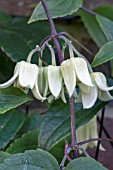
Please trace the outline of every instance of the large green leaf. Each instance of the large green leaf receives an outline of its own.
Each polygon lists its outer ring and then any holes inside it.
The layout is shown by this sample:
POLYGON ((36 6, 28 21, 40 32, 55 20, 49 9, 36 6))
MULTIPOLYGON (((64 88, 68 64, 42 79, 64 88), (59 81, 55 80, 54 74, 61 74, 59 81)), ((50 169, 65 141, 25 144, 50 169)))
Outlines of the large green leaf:
POLYGON ((13 144, 12 142, 11 145, 7 148, 6 152, 13 154, 20 153, 22 153, 26 151, 26 150, 30 150, 37 149, 38 147, 38 130, 33 130, 35 131, 31 131, 26 134, 25 133, 22 137, 15 140, 13 144))
MULTIPOLYGON (((69 106, 68 104, 64 104, 61 100, 58 100, 54 102, 46 114, 41 125, 41 126, 39 134, 39 147, 49 150, 59 142, 69 136, 71 132, 70 125, 70 121, 69 106)), ((85 124, 91 119, 92 119, 97 112, 103 107, 107 104, 106 103, 98 101, 92 108, 87 110, 88 109, 83 110, 81 104, 75 104, 76 120, 76 128, 85 124)))
POLYGON ((45 151, 40 149, 36 149, 38 150, 32 150, 24 152, 26 153, 16 154, 4 160, 4 163, 0 164, 0 170, 21 170, 19 169, 23 170, 25 169, 28 170, 60 170, 60 168, 56 160, 52 155, 45 151))
MULTIPOLYGON (((10 143, 12 144, 7 148, 6 152, 13 154, 20 153, 22 153, 27 150, 37 149, 38 147, 38 130, 31 130, 33 131, 29 131, 27 134, 21 135, 23 136, 19 138, 14 141, 14 143, 10 143)), ((49 153, 50 153, 56 158, 59 163, 61 163, 62 159, 64 155, 65 140, 63 140, 61 141, 50 150, 49 149, 49 153)))
POLYGON ((111 4, 105 4, 107 5, 103 5, 98 7, 94 9, 95 12, 113 21, 113 5, 111 4))
POLYGON ((109 5, 103 5, 105 6, 101 6, 93 10, 96 12, 101 15, 102 15, 102 16, 96 15, 98 16, 91 15, 83 11, 80 12, 82 13, 80 13, 82 17, 82 19, 91 36, 98 46, 99 47, 103 46, 105 44, 109 41, 113 40, 113 33, 112 28, 113 22, 109 20, 109 19, 113 20, 113 6, 109 5), (102 17, 103 15, 105 17, 102 17))
POLYGON ((3 24, 5 24, 11 21, 12 19, 13 18, 9 15, 1 11, 0 12, 0 25, 3 24))
POLYGON ((20 132, 21 133, 25 133, 29 131, 39 129, 40 128, 43 117, 40 113, 36 112, 34 113, 33 113, 29 115, 26 116, 26 119, 22 128, 20 132))
POLYGON ((12 155, 6 152, 0 151, 0 164, 3 163, 4 159, 8 158, 8 157, 12 155))
POLYGON ((104 17, 100 16, 96 16, 96 18, 101 28, 105 34, 108 40, 109 41, 113 41, 113 21, 110 20, 104 17))
POLYGON ((80 14, 85 25, 89 33, 95 42, 98 46, 99 47, 100 47, 108 42, 108 40, 105 35, 96 19, 94 15, 89 14, 83 11, 81 11, 80 14))
POLYGON ((70 162, 66 168, 64 169, 67 170, 76 170, 74 169, 79 170, 107 170, 107 168, 103 167, 103 165, 93 159, 89 157, 86 158, 85 156, 84 158, 82 157, 77 159, 76 159, 70 162))
POLYGON ((0 115, 0 148, 4 148, 15 136, 16 134, 23 124, 25 119, 24 113, 22 111, 16 110, 11 110, 2 115, 0 115))
POLYGON ((96 55, 93 61, 92 66, 93 67, 98 66, 104 63, 113 59, 113 41, 109 42, 103 46, 102 47, 96 55))
MULTIPOLYGON (((47 4, 48 7, 51 14, 53 18, 62 17, 69 15, 73 14, 72 13, 77 11, 82 5, 82 0, 57 0, 58 1, 50 0, 46 0, 47 4)), ((44 20, 48 18, 47 17, 44 10, 42 5, 41 2, 36 6, 36 7, 29 21, 29 23, 40 20, 44 20)))
POLYGON ((10 79, 13 74, 14 70, 14 65, 15 65, 8 57, 4 56, 0 56, 0 83, 3 83, 9 79, 10 79))
MULTIPOLYGON (((27 57, 30 51, 38 44, 48 35, 50 34, 50 31, 49 24, 45 22, 41 23, 43 22, 34 23, 29 25, 28 23, 27 25, 27 19, 23 19, 25 18, 21 19, 17 19, 12 22, 1 29, 0 30, 0 45, 2 50, 6 53, 8 57, 10 57, 12 61, 17 62, 22 60, 26 60, 27 57)), ((36 54, 36 58, 37 60, 37 56, 36 54)))
POLYGON ((1 89, 0 90, 0 114, 5 113, 7 111, 17 107, 18 106, 28 101, 31 101, 32 99, 31 97, 27 95, 22 91, 19 89, 15 87, 7 87, 9 88, 1 89))

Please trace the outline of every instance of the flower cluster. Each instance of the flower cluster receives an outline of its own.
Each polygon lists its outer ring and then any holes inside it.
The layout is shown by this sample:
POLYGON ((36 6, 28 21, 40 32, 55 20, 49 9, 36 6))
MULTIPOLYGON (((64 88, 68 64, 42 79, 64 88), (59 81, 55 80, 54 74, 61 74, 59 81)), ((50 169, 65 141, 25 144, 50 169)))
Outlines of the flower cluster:
MULTIPOLYGON (((97 138, 98 138, 97 126, 97 122, 96 115, 92 120, 85 125, 78 128, 80 129, 77 129, 77 134, 76 132, 77 137, 77 141, 79 142, 90 139, 97 138)), ((91 142, 87 143, 82 146, 85 150, 89 147, 97 147, 97 143, 99 142, 96 141, 91 142)), ((101 151, 105 151, 105 150, 102 145, 100 145, 100 149, 101 151)))
MULTIPOLYGON (((13 84, 17 87, 21 89, 25 92, 27 93, 30 88, 35 98, 39 100, 43 101, 47 99, 49 103, 50 102, 55 99, 61 98, 66 104, 66 96, 65 98, 66 93, 68 94, 70 98, 73 97, 75 102, 82 102, 83 106, 83 107, 87 109, 92 107, 95 103, 97 99, 98 98, 103 101, 108 101, 113 99, 113 98, 110 94, 109 91, 113 89, 113 87, 108 87, 107 83, 106 78, 103 73, 99 72, 93 72, 90 67, 86 60, 83 58, 79 58, 81 57, 79 53, 71 46, 71 42, 70 41, 66 43, 68 43, 69 47, 70 59, 64 60, 61 64, 60 66, 56 66, 56 63, 54 51, 52 47, 52 46, 47 43, 46 44, 50 50, 52 58, 52 64, 48 66, 42 66, 42 62, 40 58, 39 61, 39 65, 33 64, 31 62, 31 58, 33 54, 33 53, 37 51, 37 49, 40 50, 38 45, 36 49, 32 50, 28 57, 26 62, 24 61, 19 62, 16 64, 13 77, 8 81, 6 83, 0 84, 0 88, 5 88, 13 84), (76 54, 80 57, 74 57, 74 55, 73 51, 77 53, 76 54)), ((41 53, 41 55, 43 51, 42 49, 41 53)))

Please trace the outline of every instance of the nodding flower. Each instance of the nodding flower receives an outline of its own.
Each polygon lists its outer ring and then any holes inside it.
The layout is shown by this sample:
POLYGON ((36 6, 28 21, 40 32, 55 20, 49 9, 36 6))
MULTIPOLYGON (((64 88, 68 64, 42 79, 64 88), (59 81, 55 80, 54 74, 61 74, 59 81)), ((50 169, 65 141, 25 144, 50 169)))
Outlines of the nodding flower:
POLYGON ((0 88, 4 88, 8 87, 14 83, 15 85, 16 86, 24 90, 29 89, 31 89, 33 93, 39 100, 44 100, 47 98, 42 97, 39 91, 37 83, 38 79, 38 75, 39 69, 37 65, 35 64, 33 64, 23 61, 19 62, 18 62, 15 67, 14 74, 12 78, 6 82, 2 84, 0 84, 0 88))
MULTIPOLYGON (((90 139, 94 138, 98 138, 97 125, 96 115, 92 120, 85 125, 78 128, 77 131, 76 135, 77 137, 77 141, 79 142, 90 139)), ((85 150, 89 147, 97 147, 97 145, 98 141, 92 141, 94 142, 90 142, 83 145, 82 146, 85 150)), ((100 145, 100 149, 101 151, 105 151, 105 149, 101 146, 103 145, 100 145)))
MULTIPOLYGON (((27 61, 23 61, 19 62, 16 64, 13 77, 8 81, 6 83, 0 84, 0 88, 5 88, 13 84, 17 87, 21 89, 25 92, 29 92, 28 91, 30 88, 35 98, 39 100, 43 101, 47 99, 49 103, 50 102, 59 98, 61 98, 65 104, 67 102, 66 99, 65 94, 68 94, 70 98, 73 97, 75 102, 80 102, 83 104, 83 108, 88 109, 92 107, 95 103, 97 99, 97 98, 103 101, 108 101, 113 99, 113 96, 108 92, 113 89, 113 85, 112 87, 108 87, 106 78, 103 73, 99 72, 93 72, 90 65, 86 59, 72 46, 71 42, 66 39, 67 38, 62 37, 68 45, 69 49, 70 58, 63 61, 60 66, 57 66, 56 63, 55 53, 53 47, 46 42, 43 46, 43 48, 42 48, 38 46, 30 52, 28 56, 27 61), (51 54, 51 65, 43 66, 42 63, 43 60, 41 60, 43 52, 43 51, 46 45, 49 49, 51 54), (41 58, 39 58, 39 63, 38 65, 34 64, 31 63, 32 56, 34 52, 39 51, 41 55, 41 58), (74 52, 75 52, 78 57, 74 57, 74 52)), ((64 52, 63 50, 63 57, 65 57, 64 52)))
POLYGON ((91 75, 92 81, 94 85, 94 87, 89 87, 80 83, 79 85, 80 89, 82 104, 83 102, 83 107, 89 109, 87 108, 91 108, 95 103, 97 99, 97 98, 101 100, 102 101, 108 101, 113 100, 113 96, 110 96, 112 95, 108 92, 111 90, 113 90, 113 85, 112 87, 108 87, 106 78, 103 73, 99 72, 92 72, 91 75))

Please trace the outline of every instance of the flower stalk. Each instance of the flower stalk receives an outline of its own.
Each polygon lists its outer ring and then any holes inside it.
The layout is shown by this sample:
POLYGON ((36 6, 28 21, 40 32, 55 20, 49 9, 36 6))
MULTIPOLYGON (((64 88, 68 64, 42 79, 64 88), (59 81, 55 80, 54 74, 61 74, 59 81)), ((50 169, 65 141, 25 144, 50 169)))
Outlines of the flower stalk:
MULTIPOLYGON (((59 59, 60 65, 63 61, 63 58, 62 51, 61 51, 59 43, 57 37, 56 39, 57 32, 55 28, 55 26, 52 18, 47 6, 46 1, 47 0, 42 0, 42 4, 46 13, 46 14, 48 18, 49 23, 51 28, 52 38, 55 44, 57 51, 59 59)), ((72 145, 76 145, 77 144, 76 137, 75 125, 75 121, 74 106, 74 102, 72 97, 70 98, 69 99, 70 108, 71 120, 71 125, 72 141, 72 145)), ((75 151, 73 151, 73 154, 75 158, 78 157, 78 153, 75 151)))
MULTIPOLYGON (((76 134, 75 121, 75 117, 74 106, 74 102, 72 96, 69 100, 70 108, 71 122, 71 130, 72 142, 72 146, 73 146, 77 145, 76 134)), ((78 156, 78 151, 77 150, 73 150, 73 154, 74 158, 77 158, 78 156)))
POLYGON ((42 0, 42 4, 48 18, 48 20, 50 25, 51 31, 52 36, 51 36, 53 40, 56 47, 56 49, 58 54, 60 65, 62 63, 63 59, 62 53, 58 40, 55 36, 57 35, 57 30, 56 32, 55 26, 53 20, 49 11, 45 0, 42 0))
MULTIPOLYGON (((49 24, 50 24, 51 32, 52 35, 51 36, 53 40, 56 47, 59 59, 60 65, 63 61, 63 58, 62 51, 61 51, 59 43, 57 37, 56 39, 57 32, 55 28, 55 26, 52 18, 47 6, 46 1, 47 0, 42 0, 42 4, 48 18, 49 24)), ((76 145, 77 143, 76 138, 75 123, 74 107, 74 102, 72 97, 70 98, 69 99, 70 108, 71 120, 71 125, 72 141, 72 145, 76 145)), ((73 154, 75 158, 78 157, 78 153, 75 151, 73 151, 73 154)))

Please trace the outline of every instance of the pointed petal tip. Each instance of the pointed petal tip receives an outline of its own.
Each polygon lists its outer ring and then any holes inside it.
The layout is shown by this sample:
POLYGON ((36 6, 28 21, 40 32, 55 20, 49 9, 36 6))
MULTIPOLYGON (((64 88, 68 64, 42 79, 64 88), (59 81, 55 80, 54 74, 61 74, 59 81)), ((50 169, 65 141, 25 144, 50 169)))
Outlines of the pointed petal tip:
POLYGON ((100 72, 94 72, 93 71, 92 76, 96 83, 99 89, 104 91, 108 91, 113 90, 113 86, 109 87, 107 84, 107 80, 104 74, 100 72))
POLYGON ((70 98, 71 96, 72 98, 72 94, 73 95, 76 84, 76 76, 75 72, 74 63, 72 61, 74 60, 69 59, 67 60, 62 62, 61 66, 61 70, 64 81, 64 83, 68 92, 70 98))
POLYGON ((90 74, 88 68, 87 64, 85 60, 81 58, 75 58, 74 61, 75 68, 76 74, 79 80, 84 84, 88 86, 93 87, 94 86, 92 82, 90 74))
POLYGON ((41 96, 40 92, 39 91, 38 86, 35 82, 35 85, 33 89, 32 88, 32 92, 35 98, 42 101, 46 100, 46 97, 41 96))
POLYGON ((96 85, 94 88, 93 86, 90 90, 89 94, 87 94, 82 91, 81 90, 82 99, 83 107, 84 109, 88 109, 92 107, 93 107, 93 106, 95 103, 97 99, 98 95, 98 91, 96 85))
POLYGON ((61 71, 59 66, 54 66, 50 65, 48 68, 48 80, 49 88, 53 96, 56 98, 58 97, 61 91, 62 85, 62 78, 61 71))
POLYGON ((11 79, 6 82, 2 84, 0 84, 0 90, 2 88, 6 88, 12 85, 17 77, 18 77, 18 69, 17 71, 13 76, 11 79))

